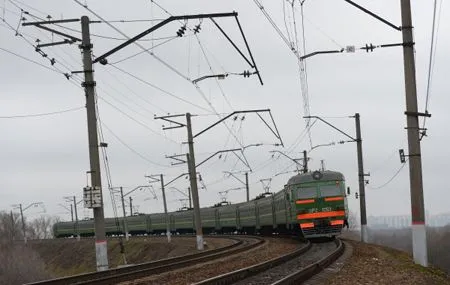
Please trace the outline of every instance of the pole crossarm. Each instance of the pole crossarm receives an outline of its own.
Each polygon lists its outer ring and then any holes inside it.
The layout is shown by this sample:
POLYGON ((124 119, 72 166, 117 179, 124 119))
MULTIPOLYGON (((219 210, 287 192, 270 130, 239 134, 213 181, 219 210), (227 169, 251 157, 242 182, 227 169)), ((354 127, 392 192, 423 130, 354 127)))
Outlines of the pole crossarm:
POLYGON ((186 127, 186 124, 181 123, 173 120, 169 118, 179 117, 183 117, 186 115, 182 114, 178 114, 176 115, 159 116, 155 116, 154 119, 161 119, 168 122, 175 124, 176 126, 167 127, 163 126, 163 130, 179 128, 184 127, 186 127))
POLYGON ((303 159, 298 159, 292 158, 284 153, 280 151, 276 150, 273 150, 269 152, 272 153, 278 153, 291 160, 295 163, 300 166, 304 166, 303 165, 299 163, 300 162, 298 161, 303 159))
POLYGON ((211 18, 211 20, 219 30, 226 38, 236 50, 250 66, 253 68, 255 67, 253 63, 249 60, 237 46, 233 41, 225 32, 215 20, 211 18))
MULTIPOLYGON (((352 142, 357 142, 357 139, 349 135, 343 131, 326 121, 320 117, 318 116, 303 116, 303 118, 315 118, 321 121, 331 127, 339 132, 352 140, 352 142)), ((353 117, 352 115, 351 117, 353 117)))
MULTIPOLYGON (((179 175, 168 182, 164 184, 164 188, 165 187, 169 185, 180 178, 184 176, 189 175, 189 173, 183 173, 179 175)), ((197 172, 198 175, 201 175, 199 174, 201 173, 197 172)))
POLYGON ((196 79, 192 80, 192 83, 196 84, 200 81, 205 80, 203 79, 213 78, 224 79, 230 74, 224 73, 226 74, 218 74, 208 75, 202 76, 196 79))
POLYGON ((175 155, 167 156, 167 155, 164 157, 172 159, 178 161, 176 162, 171 162, 171 164, 172 166, 186 163, 187 161, 187 159, 182 159, 178 157, 185 157, 188 155, 186 154, 178 154, 180 155, 175 155))
POLYGON ((28 209, 33 206, 37 206, 45 204, 42 202, 35 202, 28 205, 28 206, 22 209, 22 211, 26 211, 28 209))
POLYGON ((147 35, 155 31, 171 22, 180 20, 199 19, 209 18, 232 17, 237 16, 237 12, 232 12, 230 13, 220 13, 202 14, 188 15, 176 16, 172 16, 164 20, 148 29, 141 33, 135 36, 109 51, 102 55, 96 58, 93 63, 101 62, 101 63, 105 62, 107 57, 113 54, 127 46, 147 35))
POLYGON ((171 186, 170 188, 169 186, 169 189, 173 189, 180 193, 187 198, 189 198, 189 195, 185 193, 181 190, 176 187, 171 186))
MULTIPOLYGON (((124 198, 126 196, 137 190, 144 188, 148 188, 151 186, 145 185, 139 185, 141 186, 137 186, 128 192, 123 195, 124 198)), ((122 187, 112 187, 109 189, 119 189, 122 187)))
MULTIPOLYGON (((35 24, 36 27, 59 35, 67 38, 74 42, 79 41, 79 42, 83 41, 81 39, 70 35, 62 32, 58 31, 57 30, 46 27, 39 24, 35 24)), ((24 22, 23 26, 25 24, 24 22)), ((69 41, 68 43, 70 43, 69 41)))
POLYGON ((284 146, 280 135, 272 115, 270 109, 259 109, 255 110, 250 110, 236 111, 229 114, 200 132, 193 136, 195 138, 199 136, 205 132, 221 123, 234 115, 239 114, 252 113, 256 113, 260 118, 272 132, 276 137, 276 138, 280 140, 281 145, 284 146), (274 125, 274 129, 264 120, 260 114, 261 113, 266 113, 264 112, 269 112, 273 125, 274 125))
POLYGON ((247 184, 235 175, 237 173, 233 173, 228 171, 224 171, 224 173, 228 174, 228 175, 233 177, 244 185, 245 185, 247 184))
POLYGON ((343 0, 346 2, 359 9, 373 17, 391 27, 398 31, 401 31, 402 29, 402 28, 390 22, 367 9, 359 5, 353 1, 349 0, 343 0))
POLYGON ((325 54, 340 53, 344 52, 344 49, 339 49, 341 50, 334 50, 322 51, 318 51, 310 53, 300 57, 300 60, 303 60, 310 57, 320 54, 325 54))
POLYGON ((44 21, 32 22, 28 22, 22 23, 22 26, 29 26, 33 25, 35 26, 39 25, 52 24, 56 24, 74 22, 78 22, 81 20, 78 18, 73 18, 75 19, 70 19, 54 20, 44 21))
POLYGON ((249 169, 250 167, 248 162, 245 158, 244 160, 234 152, 238 151, 242 152, 242 149, 240 148, 236 148, 234 149, 222 150, 218 151, 211 155, 207 158, 195 166, 198 167, 210 159, 218 154, 229 152, 233 152, 249 169))

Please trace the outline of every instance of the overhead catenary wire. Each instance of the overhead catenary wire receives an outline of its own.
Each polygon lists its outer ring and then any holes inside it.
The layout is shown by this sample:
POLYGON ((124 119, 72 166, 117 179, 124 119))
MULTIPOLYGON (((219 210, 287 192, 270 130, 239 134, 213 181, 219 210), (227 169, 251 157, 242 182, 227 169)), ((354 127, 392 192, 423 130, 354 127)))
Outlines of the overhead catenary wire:
MULTIPOLYGON (((304 108, 304 112, 306 116, 310 116, 310 107, 309 88, 308 83, 307 68, 306 61, 302 60, 298 60, 300 75, 301 91, 303 98, 304 108)), ((301 15, 302 19, 301 23, 302 27, 302 45, 303 49, 302 54, 305 55, 306 53, 306 40, 304 20, 304 8, 303 10, 304 0, 301 4, 301 15)), ((310 146, 312 149, 312 139, 311 135, 310 128, 307 128, 307 130, 310 146)), ((307 123, 307 127, 311 124, 311 119, 307 117, 306 121, 307 123)))
MULTIPOLYGON (((430 46, 429 61, 428 67, 427 84, 426 90, 425 109, 425 113, 428 113, 428 108, 431 89, 435 58, 436 49, 438 37, 438 33, 440 18, 441 6, 443 1, 441 0, 441 5, 440 3, 438 21, 436 17, 437 7, 437 1, 439 0, 434 0, 433 9, 433 15, 432 26, 430 46), (436 21, 437 23, 437 29, 436 26, 436 21)), ((422 127, 425 132, 426 120, 426 115, 423 121, 423 125, 422 127)))
MULTIPOLYGON (((188 81, 191 81, 191 79, 183 74, 171 65, 158 56, 153 53, 149 52, 151 51, 146 51, 146 48, 140 44, 140 43, 136 41, 132 43, 137 46, 142 50, 147 52, 147 53, 153 57, 158 61, 169 69, 171 70, 179 76, 188 81)), ((117 32, 129 40, 131 38, 126 35, 126 34, 116 27, 110 23, 106 22, 106 20, 97 13, 91 9, 84 5, 79 1, 77 0, 72 0, 75 2, 86 9, 87 10, 95 16, 106 23, 109 26, 117 32)))
POLYGON ((122 72, 146 85, 150 86, 155 89, 160 91, 165 94, 177 99, 185 103, 200 109, 204 111, 209 111, 209 110, 199 105, 193 103, 174 94, 159 87, 154 84, 135 75, 113 64, 110 64, 112 67, 122 72))
POLYGON ((64 75, 66 73, 62 72, 61 72, 53 68, 47 66, 32 59, 28 58, 13 51, 0 47, 0 50, 15 56, 29 62, 34 64, 51 71, 54 72, 64 75))
POLYGON ((110 134, 114 137, 122 144, 128 149, 142 159, 150 164, 162 167, 166 167, 166 168, 170 167, 170 166, 158 163, 150 159, 146 156, 142 154, 129 145, 111 130, 105 123, 101 122, 102 126, 110 132, 110 134))
POLYGON ((176 36, 174 36, 156 45, 151 44, 153 45, 151 47, 146 49, 147 50, 141 51, 139 52, 131 55, 124 58, 111 63, 109 64, 115 64, 120 63, 124 61, 128 60, 142 54, 147 52, 151 50, 153 53, 154 48, 161 46, 173 40, 179 38, 176 36))
MULTIPOLYGON (((10 24, 3 18, 0 18, 7 27, 14 32, 16 36, 18 36, 23 40, 42 56, 44 58, 49 61, 52 67, 49 69, 53 69, 63 75, 68 79, 69 79, 70 75, 66 72, 63 71, 54 64, 58 64, 69 70, 71 69, 65 66, 61 63, 50 57, 46 53, 42 51, 37 49, 37 46, 36 46, 28 39, 21 33, 10 24)), ((22 57, 23 59, 26 57, 22 57)))
POLYGON ((166 139, 175 143, 178 144, 178 143, 171 139, 166 137, 161 134, 150 128, 145 124, 134 118, 125 112, 123 111, 118 107, 111 103, 107 100, 104 98, 100 96, 98 96, 98 98, 121 113, 128 118, 133 121, 140 125, 151 132, 157 135, 161 136, 166 139))
MULTIPOLYGON (((190 83, 192 83, 195 87, 197 91, 207 103, 210 107, 213 112, 220 118, 222 117, 220 114, 214 107, 210 101, 211 100, 208 100, 206 96, 199 86, 191 81, 190 83)), ((227 129, 231 134, 239 145, 242 147, 243 147, 243 145, 239 140, 236 135, 237 134, 232 133, 232 131, 226 122, 224 121, 223 123, 227 129)), ((161 9, 167 14, 170 16, 174 16, 171 13, 153 0, 151 0, 151 2, 158 6, 161 9)), ((225 94, 223 93, 222 93, 225 98, 226 98, 225 94)), ((202 47, 202 51, 204 52, 204 50, 202 47)), ((206 57, 205 53, 204 56, 206 57)), ((76 1, 78 0, 74 0, 76 1)))
POLYGON ((79 107, 73 108, 63 110, 50 112, 42 113, 30 114, 16 115, 4 116, 0 116, 0 119, 9 119, 28 118, 43 117, 47 116, 58 115, 64 113, 72 112, 80 110, 86 108, 83 106, 79 107))

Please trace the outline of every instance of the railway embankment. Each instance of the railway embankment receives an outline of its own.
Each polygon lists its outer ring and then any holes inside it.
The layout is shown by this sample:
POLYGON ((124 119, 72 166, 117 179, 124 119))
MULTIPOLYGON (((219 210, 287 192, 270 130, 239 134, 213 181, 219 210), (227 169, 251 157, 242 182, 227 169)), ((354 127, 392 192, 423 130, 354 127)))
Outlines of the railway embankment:
MULTIPOLYGON (((78 241, 75 239, 57 239, 53 240, 33 241, 28 244, 40 257, 45 264, 46 271, 54 277, 60 277, 96 271, 95 258, 95 244, 93 239, 82 239, 78 241)), ((134 264, 161 259, 185 255, 197 252, 196 247, 195 238, 191 237, 173 237, 171 243, 167 243, 166 237, 134 237, 127 241, 123 240, 125 253, 125 257, 128 264, 134 264)), ((124 260, 118 239, 110 239, 108 242, 108 256, 110 267, 113 268, 124 265, 124 260)), ((206 238, 206 249, 213 249, 229 245, 234 242, 228 239, 206 238)))
POLYGON ((352 249, 352 253, 350 257, 346 259, 345 263, 340 270, 336 273, 327 274, 326 279, 319 282, 311 282, 310 285, 355 285, 362 284, 415 285, 450 285, 450 277, 443 271, 431 266, 426 268, 419 265, 414 264, 413 259, 408 253, 390 248, 372 244, 364 244, 357 241, 347 240, 346 243, 350 245, 352 249))

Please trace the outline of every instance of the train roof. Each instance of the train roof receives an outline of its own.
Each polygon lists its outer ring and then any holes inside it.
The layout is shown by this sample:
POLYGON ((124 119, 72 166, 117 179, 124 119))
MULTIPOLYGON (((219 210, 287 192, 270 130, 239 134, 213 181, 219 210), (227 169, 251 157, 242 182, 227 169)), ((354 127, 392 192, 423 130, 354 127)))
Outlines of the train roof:
POLYGON ((312 182, 317 181, 330 181, 337 180, 341 181, 345 180, 344 176, 343 174, 339 172, 326 170, 327 171, 317 171, 299 174, 292 177, 288 180, 287 185, 312 182))

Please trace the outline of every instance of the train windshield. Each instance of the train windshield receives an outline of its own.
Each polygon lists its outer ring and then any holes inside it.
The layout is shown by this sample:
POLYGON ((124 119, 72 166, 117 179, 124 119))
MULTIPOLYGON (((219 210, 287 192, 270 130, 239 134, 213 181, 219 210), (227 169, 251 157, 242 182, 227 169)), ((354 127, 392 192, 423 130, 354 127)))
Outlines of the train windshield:
POLYGON ((295 198, 298 199, 303 199, 317 197, 317 192, 316 187, 300 187, 295 189, 295 198))
POLYGON ((341 192, 339 185, 334 185, 324 185, 320 186, 320 193, 321 197, 339 196, 342 195, 341 192))

